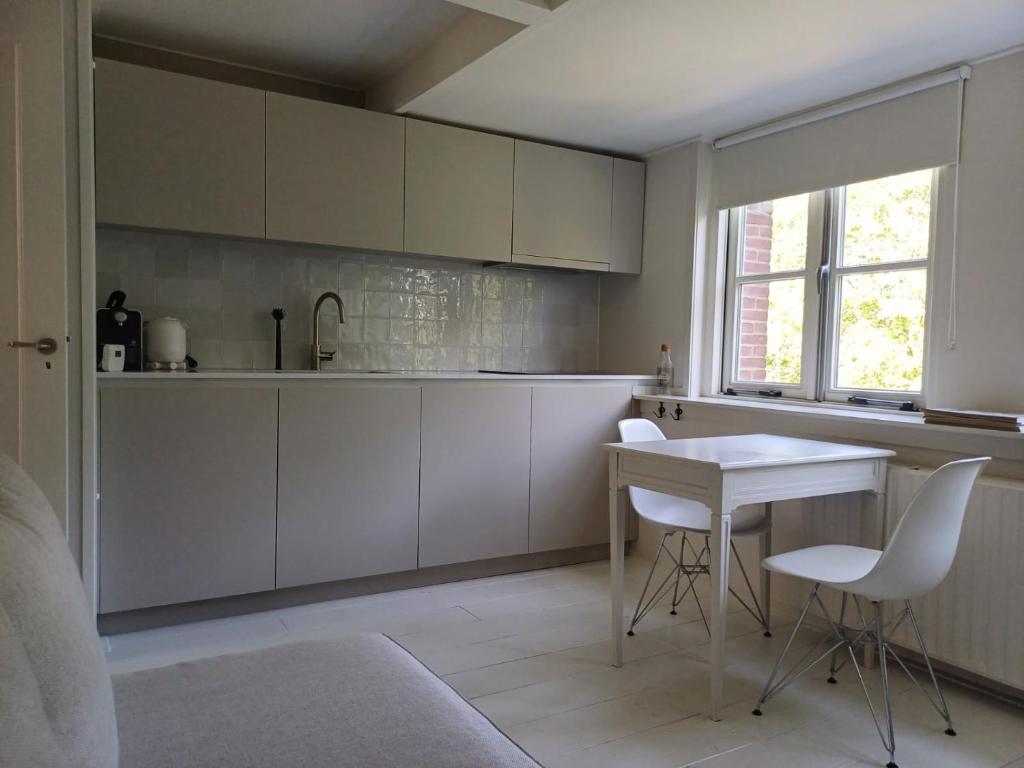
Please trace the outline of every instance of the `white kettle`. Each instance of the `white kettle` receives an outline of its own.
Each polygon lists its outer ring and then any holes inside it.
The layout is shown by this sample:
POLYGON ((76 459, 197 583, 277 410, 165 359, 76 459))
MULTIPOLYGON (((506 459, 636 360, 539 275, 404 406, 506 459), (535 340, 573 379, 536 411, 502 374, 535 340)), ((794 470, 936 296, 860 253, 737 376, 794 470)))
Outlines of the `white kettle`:
POLYGON ((145 324, 145 334, 144 347, 146 360, 150 368, 165 368, 174 369, 185 366, 187 351, 186 327, 179 319, 171 317, 163 317, 149 320, 145 324))

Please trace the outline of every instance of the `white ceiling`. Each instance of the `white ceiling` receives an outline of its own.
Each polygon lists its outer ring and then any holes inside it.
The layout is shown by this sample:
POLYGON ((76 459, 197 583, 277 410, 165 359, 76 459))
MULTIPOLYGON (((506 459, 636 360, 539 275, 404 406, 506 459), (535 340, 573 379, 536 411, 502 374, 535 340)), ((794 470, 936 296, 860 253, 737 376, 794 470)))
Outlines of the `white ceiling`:
POLYGON ((640 155, 695 136, 712 137, 917 74, 1024 43, 1024 0, 716 0, 569 0, 555 12, 407 104, 403 112, 552 141, 640 155))
POLYGON ((96 34, 361 90, 378 77, 398 66, 469 11, 441 0, 93 0, 94 30, 96 34))

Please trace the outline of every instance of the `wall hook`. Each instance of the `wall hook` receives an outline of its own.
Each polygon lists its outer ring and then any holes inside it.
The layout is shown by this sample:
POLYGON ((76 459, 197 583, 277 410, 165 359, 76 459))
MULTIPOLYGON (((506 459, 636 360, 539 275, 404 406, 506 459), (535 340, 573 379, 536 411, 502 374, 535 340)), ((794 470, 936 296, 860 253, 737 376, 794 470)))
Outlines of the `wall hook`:
POLYGON ((672 414, 672 418, 677 421, 681 419, 683 415, 683 411, 680 404, 677 403, 677 405, 672 414))
POLYGON ((663 402, 659 402, 659 406, 654 412, 658 419, 664 418, 666 414, 666 409, 663 402))

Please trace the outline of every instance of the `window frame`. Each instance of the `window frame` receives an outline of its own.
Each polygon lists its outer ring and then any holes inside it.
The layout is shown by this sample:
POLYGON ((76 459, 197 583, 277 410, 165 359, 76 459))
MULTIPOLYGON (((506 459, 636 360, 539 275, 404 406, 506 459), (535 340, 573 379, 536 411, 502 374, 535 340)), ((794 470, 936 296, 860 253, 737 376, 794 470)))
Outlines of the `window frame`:
POLYGON ((928 353, 932 320, 932 306, 941 167, 931 170, 928 251, 924 259, 842 266, 846 185, 810 193, 808 211, 807 256, 804 269, 749 275, 740 275, 746 205, 728 209, 728 225, 725 255, 724 306, 721 352, 721 393, 730 388, 738 391, 777 390, 785 398, 824 403, 847 403, 850 396, 912 403, 918 408, 923 406, 927 379, 928 353), (837 386, 839 342, 840 288, 843 275, 890 272, 920 269, 925 270, 925 327, 922 342, 922 381, 920 391, 881 390, 837 386), (800 384, 743 381, 738 379, 739 357, 737 330, 742 302, 738 300, 743 284, 763 283, 803 276, 805 283, 800 384))

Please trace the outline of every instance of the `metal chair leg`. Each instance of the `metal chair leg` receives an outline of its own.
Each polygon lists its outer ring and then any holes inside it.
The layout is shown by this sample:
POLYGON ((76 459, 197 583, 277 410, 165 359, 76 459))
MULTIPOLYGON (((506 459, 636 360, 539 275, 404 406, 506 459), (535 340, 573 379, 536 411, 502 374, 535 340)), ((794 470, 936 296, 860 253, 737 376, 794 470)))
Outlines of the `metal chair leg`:
POLYGON ((948 706, 940 687, 927 651, 926 646, 909 599, 905 604, 915 636, 925 661, 926 666, 936 692, 940 706, 935 707, 946 721, 947 727, 945 734, 955 736, 956 732, 953 726, 948 706))
POLYGON ((756 706, 752 712, 756 716, 762 716, 761 707, 776 690, 773 684, 785 658, 803 623, 809 609, 816 595, 820 585, 816 583, 807 600, 783 650, 776 662, 760 696, 756 706))
MULTIPOLYGON (((827 683, 834 684, 838 683, 835 676, 839 669, 837 662, 839 651, 838 648, 833 654, 830 663, 830 674, 827 683)), ((841 601, 841 607, 838 624, 841 629, 845 630, 845 616, 847 605, 848 593, 843 591, 841 601)))
MULTIPOLYGON (((771 637, 771 571, 765 568, 760 568, 760 579, 761 603, 764 619, 764 637, 771 637)), ((772 501, 764 504, 764 513, 768 526, 759 538, 759 562, 772 555, 772 528, 771 524, 773 508, 772 501)))
POLYGON ((665 542, 672 533, 665 533, 661 542, 655 559, 652 565, 647 577, 627 632, 628 637, 634 635, 633 629, 642 615, 642 609, 646 595, 655 571, 660 560, 662 551, 665 546, 665 542))
POLYGON ((876 638, 877 638, 883 696, 888 737, 888 743, 884 737, 882 741, 889 754, 889 761, 886 768, 899 768, 895 762, 895 748, 891 693, 888 677, 887 660, 887 643, 885 638, 881 602, 874 602, 875 612, 876 638))
POLYGON ((686 541, 686 532, 684 529, 681 536, 679 558, 671 607, 670 615, 677 615, 676 607, 678 606, 678 590, 681 576, 683 570, 684 552, 686 541))
MULTIPOLYGON (((694 546, 686 531, 682 531, 678 562, 666 546, 667 539, 671 534, 665 534, 659 547, 658 555, 646 581, 627 635, 633 636, 633 628, 654 604, 662 598, 661 592, 673 575, 669 575, 656 590, 653 597, 644 604, 654 571, 663 551, 676 562, 670 614, 677 615, 677 608, 691 591, 703 622, 710 635, 709 623, 696 588, 696 577, 702 574, 708 575, 710 567, 710 549, 707 535, 703 547, 699 552, 694 546), (693 564, 684 564, 687 546, 694 558, 693 564), (688 584, 681 594, 679 589, 683 575, 687 580, 688 584)), ((761 623, 766 637, 771 637, 768 608, 762 605, 737 550, 734 542, 730 542, 732 555, 736 560, 750 597, 750 605, 730 586, 729 591, 751 615, 761 623)), ((770 587, 762 574, 761 593, 770 600, 770 587)))
POLYGON ((736 548, 734 540, 730 542, 732 554, 736 561, 751 598, 753 604, 753 608, 750 606, 731 589, 729 590, 733 595, 750 614, 760 622, 765 632, 765 636, 771 636, 768 624, 768 620, 754 590, 743 563, 736 548))

